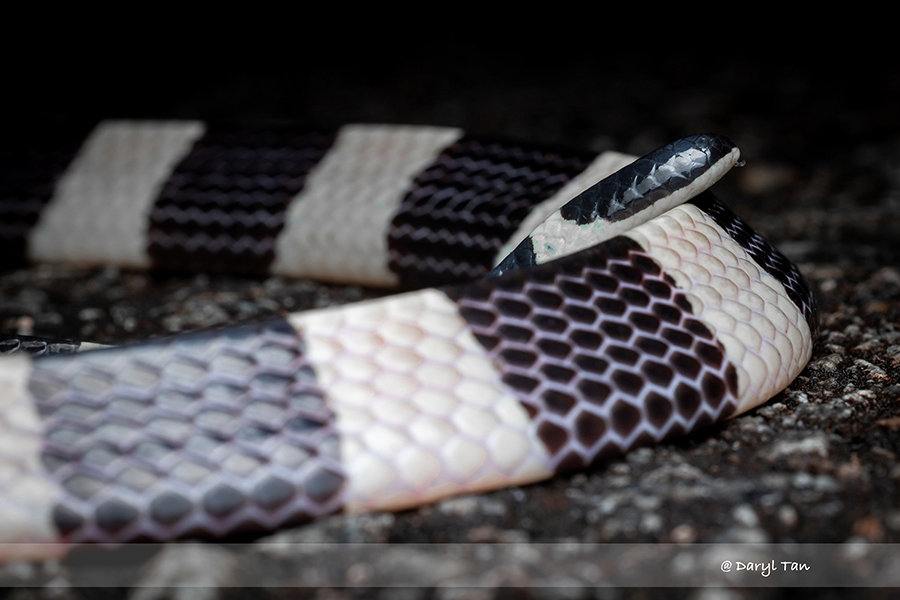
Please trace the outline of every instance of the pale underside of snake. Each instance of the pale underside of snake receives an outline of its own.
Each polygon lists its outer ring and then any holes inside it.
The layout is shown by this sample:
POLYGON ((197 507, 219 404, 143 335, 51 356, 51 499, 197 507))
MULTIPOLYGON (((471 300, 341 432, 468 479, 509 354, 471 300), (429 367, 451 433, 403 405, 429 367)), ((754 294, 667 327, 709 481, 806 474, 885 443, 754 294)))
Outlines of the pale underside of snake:
POLYGON ((194 122, 103 122, 87 136, 51 153, 30 151, 9 165, 0 197, 0 241, 4 258, 167 269, 226 270, 410 288, 450 281, 445 287, 425 288, 362 303, 287 315, 283 318, 101 350, 6 335, 5 349, 32 349, 0 357, 0 540, 3 556, 41 557, 63 552, 69 543, 155 541, 259 535, 335 513, 405 509, 453 495, 533 483, 740 414, 776 395, 796 377, 810 357, 815 329, 814 299, 796 267, 706 190, 740 160, 737 146, 719 135, 699 135, 674 142, 640 159, 613 153, 596 155, 478 139, 449 128, 355 125, 327 134, 217 128, 194 122))

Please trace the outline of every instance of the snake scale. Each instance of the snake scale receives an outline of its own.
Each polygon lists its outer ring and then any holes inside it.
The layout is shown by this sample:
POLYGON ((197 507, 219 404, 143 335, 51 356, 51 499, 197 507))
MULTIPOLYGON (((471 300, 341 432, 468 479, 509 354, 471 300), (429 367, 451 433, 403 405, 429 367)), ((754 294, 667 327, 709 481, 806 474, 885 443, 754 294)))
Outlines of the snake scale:
POLYGON ((4 335, 0 342, 0 478, 0 540, 4 557, 58 554, 70 543, 224 539, 263 534, 338 512, 400 510, 449 496, 540 481, 744 412, 786 388, 810 358, 815 328, 815 300, 796 267, 706 190, 741 159, 736 145, 718 134, 686 137, 640 158, 552 149, 479 138, 452 128, 356 125, 325 133, 219 127, 197 122, 103 122, 86 136, 7 159, 0 197, 0 255, 9 265, 24 260, 315 278, 413 290, 384 298, 118 347, 85 350, 79 343, 4 335))

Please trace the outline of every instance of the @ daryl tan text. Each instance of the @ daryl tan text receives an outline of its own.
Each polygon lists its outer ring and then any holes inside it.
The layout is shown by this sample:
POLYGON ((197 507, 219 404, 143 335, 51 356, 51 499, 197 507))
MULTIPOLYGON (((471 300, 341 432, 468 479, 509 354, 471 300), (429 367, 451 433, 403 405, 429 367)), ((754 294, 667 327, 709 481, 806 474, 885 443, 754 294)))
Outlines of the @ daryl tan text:
POLYGON ((810 570, 809 565, 805 563, 789 561, 776 561, 754 562, 732 561, 727 560, 722 562, 721 569, 724 572, 737 572, 742 571, 753 572, 757 572, 764 577, 768 577, 773 573, 780 571, 806 571, 810 570))

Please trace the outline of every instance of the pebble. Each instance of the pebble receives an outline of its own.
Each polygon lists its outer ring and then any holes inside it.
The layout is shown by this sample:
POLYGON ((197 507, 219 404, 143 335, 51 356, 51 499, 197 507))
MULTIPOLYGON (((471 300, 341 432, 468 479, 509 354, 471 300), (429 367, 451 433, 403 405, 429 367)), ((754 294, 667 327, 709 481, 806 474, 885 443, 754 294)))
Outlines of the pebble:
POLYGON ((832 371, 836 370, 843 363, 843 356, 837 353, 833 353, 825 357, 812 361, 807 368, 821 370, 832 371))
POLYGON ((853 530, 854 534, 863 538, 870 542, 877 542, 882 540, 884 536, 884 528, 880 519, 874 516, 867 516, 855 521, 853 525, 853 530))
POLYGON ((652 511, 657 510, 663 501, 657 496, 640 494, 635 499, 634 503, 637 508, 642 511, 652 511))
POLYGON ((809 397, 807 393, 802 391, 795 391, 791 390, 786 392, 786 396, 791 400, 801 404, 806 404, 810 402, 809 397))
POLYGON ((892 360, 895 363, 900 364, 900 345, 891 345, 886 349, 885 353, 885 357, 892 360))
POLYGON ((777 515, 778 520, 787 527, 792 528, 798 523, 798 512, 792 505, 784 505, 778 508, 777 515))
POLYGON ((862 359, 855 359, 853 362, 854 365, 862 369, 870 379, 883 382, 892 380, 892 378, 881 368, 869 362, 862 359))
POLYGON ((237 584, 236 576, 238 565, 235 555, 222 547, 198 544, 179 544, 164 547, 151 561, 143 571, 143 575, 136 585, 130 600, 214 600, 223 596, 225 589, 237 584))
POLYGON ((766 450, 762 452, 762 456, 769 461, 774 461, 783 457, 791 457, 800 454, 819 456, 825 458, 829 456, 829 444, 827 435, 823 433, 814 433, 802 439, 785 440, 781 440, 774 443, 766 450))
POLYGON ((753 544, 758 544, 770 542, 770 536, 766 531, 759 527, 747 527, 737 526, 726 530, 716 541, 720 543, 753 544))
POLYGON ((662 530, 663 524, 663 517, 656 513, 642 515, 639 527, 640 531, 644 533, 655 533, 662 530))
POLYGON ((681 524, 672 529, 670 536, 672 541, 676 543, 693 543, 697 538, 697 531, 693 526, 686 524, 681 524))
POLYGON ((745 527, 750 528, 758 527, 760 522, 755 510, 750 505, 742 504, 734 508, 732 512, 733 517, 737 523, 745 527))

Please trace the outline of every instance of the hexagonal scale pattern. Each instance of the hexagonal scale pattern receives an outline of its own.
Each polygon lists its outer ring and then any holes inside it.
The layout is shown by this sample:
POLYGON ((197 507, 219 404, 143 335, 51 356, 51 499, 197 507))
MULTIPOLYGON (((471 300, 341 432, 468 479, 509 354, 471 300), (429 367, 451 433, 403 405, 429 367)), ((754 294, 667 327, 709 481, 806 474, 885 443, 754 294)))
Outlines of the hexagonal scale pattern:
POLYGON ((258 535, 286 525, 305 522, 341 509, 344 475, 333 417, 304 353, 303 342, 288 324, 280 320, 256 325, 238 326, 120 348, 35 360, 29 390, 44 422, 43 464, 63 492, 53 512, 54 523, 68 542, 163 540, 188 537, 219 538, 231 535, 258 535))
POLYGON ((275 255, 276 238, 284 226, 288 206, 304 187, 308 176, 331 148, 336 134, 273 129, 265 130, 214 128, 198 140, 169 176, 150 212, 149 252, 154 268, 172 271, 215 271, 258 275, 267 273, 275 255))
POLYGON ((566 259, 467 286, 448 290, 479 341, 503 373, 503 382, 523 403, 548 451, 554 471, 565 471, 583 467, 602 457, 622 453, 635 446, 683 434, 731 414, 735 410, 736 374, 708 327, 694 317, 690 304, 660 267, 633 240, 620 237, 566 259))
MULTIPOLYGON (((273 321, 72 356, 42 356, 78 350, 68 342, 13 336, 0 337, 0 355, 8 352, 0 378, 0 542, 51 540, 113 542, 259 534, 335 512, 403 509, 454 494, 528 483, 700 427, 758 404, 787 385, 809 358, 815 324, 815 301, 796 267, 718 201, 706 194, 626 233, 567 259, 496 279, 291 316, 290 323, 273 321)), ((593 157, 461 137, 456 129, 391 126, 347 126, 335 136, 207 130, 204 124, 107 122, 93 132, 47 202, 52 185, 33 181, 28 169, 54 178, 76 150, 14 166, 25 178, 0 191, 0 212, 11 217, 0 228, 0 242, 20 258, 28 228, 38 220, 29 248, 34 256, 149 266, 147 231, 156 266, 182 268, 185 249, 194 267, 224 266, 254 273, 266 271, 341 280, 355 273, 369 284, 421 283, 482 276, 526 215, 583 171, 593 157), (309 244, 333 250, 327 253, 309 252, 309 244)), ((580 205, 567 221, 588 220, 590 210, 580 205)))
POLYGON ((272 272, 277 274, 385 286, 397 286, 398 276, 388 268, 388 227, 413 179, 431 164, 440 153, 461 135, 460 129, 393 125, 348 125, 340 128, 333 148, 311 174, 304 189, 292 203, 288 211, 285 230, 279 237, 272 272))
POLYGON ((682 290, 699 319, 706 323, 724 348, 727 357, 736 367, 738 375, 738 410, 742 412, 767 400, 783 389, 799 374, 812 352, 812 333, 804 313, 808 309, 792 300, 784 285, 759 265, 752 255, 713 218, 693 203, 678 207, 628 233, 628 237, 635 240, 660 264, 682 290))
POLYGON ((711 218, 765 271, 781 283, 790 299, 796 304, 814 335, 816 331, 817 309, 814 295, 797 267, 783 254, 710 192, 705 192, 690 201, 711 218))
POLYGON ((400 510, 456 493, 492 489, 541 480, 551 475, 546 455, 522 406, 501 381, 500 375, 459 314, 456 305, 440 291, 432 289, 349 306, 292 315, 291 320, 308 342, 309 356, 337 416, 336 425, 341 434, 341 453, 348 475, 346 510, 400 510))
POLYGON ((638 157, 611 151, 606 151, 597 156, 583 172, 579 174, 562 187, 550 198, 536 206, 532 210, 520 224, 516 232, 510 236, 497 253, 493 261, 495 265, 515 250, 519 243, 531 234, 534 230, 567 202, 585 191, 590 187, 609 175, 633 162, 638 157))
POLYGON ((136 268, 148 268, 151 263, 147 250, 148 242, 148 215, 159 192, 175 166, 190 150, 195 140, 202 135, 205 127, 202 123, 189 121, 155 122, 105 121, 94 129, 56 186, 52 199, 42 213, 29 241, 29 258, 36 261, 85 262, 91 264, 115 263, 136 268))
POLYGON ((3 367, 0 371, 0 560, 21 557, 46 555, 48 548, 41 549, 47 542, 57 541, 57 533, 53 526, 52 510, 59 494, 58 486, 49 478, 41 463, 42 431, 40 419, 26 392, 27 384, 31 371, 31 358, 23 353, 3 358, 3 367))
POLYGON ((18 352, 26 352, 33 356, 40 356, 50 354, 60 354, 73 353, 79 350, 81 343, 70 340, 62 340, 13 334, 0 334, 0 355, 17 353, 18 352))
POLYGON ((536 206, 549 198, 566 183, 586 169, 596 155, 592 153, 537 148, 527 145, 467 137, 459 140, 439 155, 429 167, 416 176, 391 222, 389 232, 390 268, 398 274, 402 283, 416 286, 439 285, 482 277, 488 273, 499 250, 536 206))

